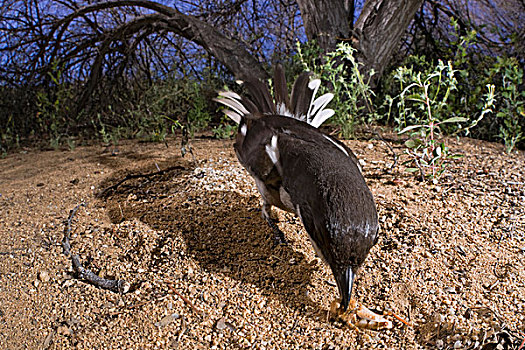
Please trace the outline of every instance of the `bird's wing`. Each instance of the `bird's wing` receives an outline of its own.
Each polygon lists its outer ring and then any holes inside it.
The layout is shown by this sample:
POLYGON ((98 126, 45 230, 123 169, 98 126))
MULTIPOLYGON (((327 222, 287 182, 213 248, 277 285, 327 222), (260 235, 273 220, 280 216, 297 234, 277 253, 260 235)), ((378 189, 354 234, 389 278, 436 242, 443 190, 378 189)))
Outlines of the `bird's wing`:
MULTIPOLYGON (((354 158, 350 157, 351 151, 327 139, 325 135, 314 129, 309 135, 304 135, 302 128, 303 124, 297 128, 290 126, 270 129, 275 144, 277 159, 276 166, 282 178, 282 186, 289 195, 296 211, 300 215, 306 230, 316 245, 335 248, 328 250, 336 254, 332 257, 324 255, 327 261, 334 259, 357 266, 361 264, 376 240, 377 230, 377 214, 373 197, 367 186, 354 158), (346 250, 339 250, 340 245, 349 248, 346 250)), ((270 118, 261 118, 266 123, 270 118)), ((268 147, 273 147, 271 141, 268 147)))

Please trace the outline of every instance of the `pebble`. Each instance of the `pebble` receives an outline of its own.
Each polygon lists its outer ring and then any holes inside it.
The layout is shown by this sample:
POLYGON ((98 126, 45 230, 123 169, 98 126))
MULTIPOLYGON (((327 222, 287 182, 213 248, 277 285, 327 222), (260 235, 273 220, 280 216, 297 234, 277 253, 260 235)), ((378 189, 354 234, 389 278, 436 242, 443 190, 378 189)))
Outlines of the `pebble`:
POLYGON ((49 281, 50 279, 50 277, 47 271, 43 270, 39 272, 39 277, 40 281, 44 282, 45 283, 49 281))
POLYGON ((159 321, 155 323, 155 326, 160 327, 164 327, 168 325, 181 316, 177 313, 173 313, 164 317, 159 321))
POLYGON ((438 349, 442 349, 444 345, 444 344, 443 340, 439 339, 436 342, 436 346, 438 349))
POLYGON ((223 316, 222 318, 218 320, 216 324, 216 328, 219 330, 222 330, 226 328, 227 326, 225 320, 225 319, 223 316))
POLYGON ((70 328, 66 326, 59 326, 57 329, 57 333, 62 335, 66 335, 66 336, 71 334, 72 332, 70 328))
POLYGON ((454 349, 458 349, 462 348, 462 342, 459 340, 457 340, 454 344, 454 349))

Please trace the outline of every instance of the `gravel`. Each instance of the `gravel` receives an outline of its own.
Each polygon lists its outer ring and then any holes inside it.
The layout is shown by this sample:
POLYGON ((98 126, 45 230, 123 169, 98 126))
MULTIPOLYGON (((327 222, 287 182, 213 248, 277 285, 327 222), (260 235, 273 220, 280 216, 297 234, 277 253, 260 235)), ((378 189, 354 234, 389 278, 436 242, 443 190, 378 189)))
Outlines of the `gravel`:
MULTIPOLYGON (((382 234, 358 276, 355 297, 373 310, 392 310, 417 325, 411 329, 394 320, 394 328, 383 332, 353 331, 326 319, 330 303, 338 294, 329 269, 316 257, 300 221, 291 214, 278 211, 279 224, 290 244, 273 248, 270 230, 260 216, 259 198, 252 180, 236 161, 231 141, 195 140, 196 163, 179 157, 178 140, 169 141, 170 146, 123 141, 118 156, 101 153, 101 147, 80 147, 72 151, 29 152, 10 154, 0 162, 0 348, 74 348, 82 349, 137 348, 225 349, 240 348, 271 349, 323 349, 404 348, 472 349, 501 344, 519 348, 525 332, 525 208, 525 154, 506 155, 501 145, 465 139, 448 141, 452 151, 461 151, 466 156, 453 162, 437 185, 422 183, 399 166, 391 173, 384 172, 391 154, 380 141, 347 142, 362 161, 364 174, 377 202, 382 234), (69 259, 62 254, 61 242, 68 211, 83 201, 87 204, 75 215, 71 237, 72 253, 79 255, 84 265, 102 277, 129 281, 131 291, 121 295, 97 288, 75 277, 69 259), (126 181, 103 199, 95 199, 96 193, 131 174, 155 172, 157 164, 160 169, 182 166, 163 175, 126 181)), ((397 143, 395 152, 402 153, 397 143)))

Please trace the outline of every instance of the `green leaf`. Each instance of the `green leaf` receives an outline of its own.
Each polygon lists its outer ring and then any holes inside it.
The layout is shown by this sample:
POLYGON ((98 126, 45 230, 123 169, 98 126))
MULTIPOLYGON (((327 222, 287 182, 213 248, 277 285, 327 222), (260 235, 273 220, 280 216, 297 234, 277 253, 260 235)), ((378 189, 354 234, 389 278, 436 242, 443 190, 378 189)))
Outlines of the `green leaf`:
POLYGON ((412 149, 416 148, 422 144, 423 143, 422 140, 415 138, 417 139, 410 139, 406 141, 405 142, 405 146, 412 149))
POLYGON ((419 171, 419 168, 407 168, 406 171, 411 173, 419 171))
POLYGON ((414 129, 423 127, 423 125, 413 125, 409 126, 405 128, 399 132, 398 133, 398 134, 402 134, 410 130, 413 130, 414 129))
POLYGON ((461 117, 454 117, 450 118, 440 122, 439 124, 448 123, 465 122, 469 121, 468 120, 467 118, 461 117))
POLYGON ((459 159, 465 156, 461 154, 453 154, 455 155, 451 155, 447 158, 452 159, 459 159))

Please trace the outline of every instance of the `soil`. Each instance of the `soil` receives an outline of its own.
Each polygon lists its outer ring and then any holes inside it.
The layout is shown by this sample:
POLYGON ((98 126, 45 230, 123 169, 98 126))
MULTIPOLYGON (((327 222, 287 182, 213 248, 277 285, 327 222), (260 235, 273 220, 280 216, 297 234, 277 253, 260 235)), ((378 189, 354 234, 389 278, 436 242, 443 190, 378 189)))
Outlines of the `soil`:
MULTIPOLYGON (((357 300, 380 313, 390 309, 414 324, 411 328, 394 319, 394 328, 385 331, 353 330, 327 317, 331 302, 339 296, 329 269, 317 258, 298 217, 274 209, 289 244, 274 246, 270 228, 261 218, 259 197, 252 180, 235 158, 231 141, 199 139, 193 141, 195 160, 180 157, 179 140, 170 140, 166 145, 131 141, 120 143, 118 151, 97 146, 80 147, 72 151, 22 151, 0 160, 0 349, 167 349, 354 349, 363 348, 495 349, 498 343, 518 350, 525 336, 525 153, 506 155, 501 145, 466 139, 448 141, 453 152, 463 153, 464 157, 453 161, 439 184, 423 183, 398 164, 389 174, 386 170, 393 157, 381 141, 347 141, 363 164, 364 176, 376 199, 381 225, 380 238, 358 275, 354 292, 357 300), (72 254, 78 254, 83 265, 104 278, 126 280, 132 287, 125 295, 100 289, 77 277, 61 245, 69 212, 82 202, 71 222, 72 254), (103 190, 133 174, 152 174, 161 170, 160 174, 130 179, 97 197, 103 190)), ((393 143, 397 154, 402 154, 401 143, 393 143)))

